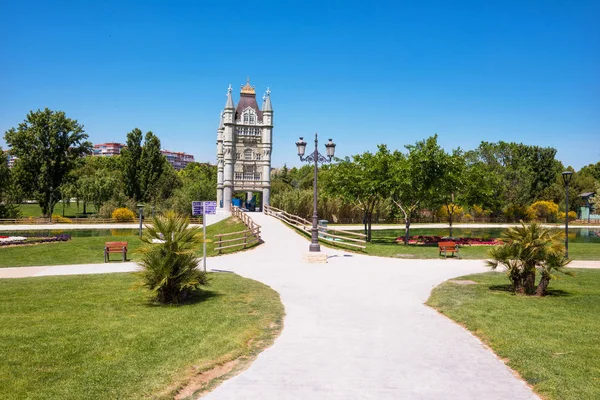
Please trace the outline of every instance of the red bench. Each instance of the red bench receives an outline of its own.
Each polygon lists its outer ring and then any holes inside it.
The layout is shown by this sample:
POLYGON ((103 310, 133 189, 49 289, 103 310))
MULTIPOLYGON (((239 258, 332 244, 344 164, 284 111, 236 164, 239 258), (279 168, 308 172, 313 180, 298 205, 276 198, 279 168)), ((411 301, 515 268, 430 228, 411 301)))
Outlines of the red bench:
POLYGON ((128 242, 106 242, 104 252, 104 259, 105 263, 111 260, 109 258, 110 253, 122 253, 122 262, 126 261, 126 258, 128 246, 128 242))
POLYGON ((444 252, 444 257, 447 257, 449 253, 454 255, 455 254, 458 256, 459 249, 457 244, 454 242, 440 242, 438 243, 439 249, 439 253, 440 257, 444 252))

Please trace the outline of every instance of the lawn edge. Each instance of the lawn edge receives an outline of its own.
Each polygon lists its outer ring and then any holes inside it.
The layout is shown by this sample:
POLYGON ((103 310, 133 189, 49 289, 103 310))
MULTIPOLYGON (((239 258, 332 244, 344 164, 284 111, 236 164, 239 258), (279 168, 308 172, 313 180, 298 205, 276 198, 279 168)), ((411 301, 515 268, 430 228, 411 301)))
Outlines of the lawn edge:
POLYGON ((427 301, 422 304, 428 308, 431 309, 441 316, 458 326, 478 341, 483 347, 494 355, 496 359, 503 363, 522 384, 527 387, 541 400, 547 400, 547 397, 545 397, 536 391, 533 385, 532 385, 523 378, 518 371, 514 369, 509 365, 507 360, 498 355, 494 349, 484 337, 481 337, 474 332, 470 330, 463 324, 453 319, 449 316, 445 314, 435 307, 429 304, 433 290, 447 283, 451 280, 457 279, 467 275, 456 276, 458 277, 449 278, 431 289, 427 301))

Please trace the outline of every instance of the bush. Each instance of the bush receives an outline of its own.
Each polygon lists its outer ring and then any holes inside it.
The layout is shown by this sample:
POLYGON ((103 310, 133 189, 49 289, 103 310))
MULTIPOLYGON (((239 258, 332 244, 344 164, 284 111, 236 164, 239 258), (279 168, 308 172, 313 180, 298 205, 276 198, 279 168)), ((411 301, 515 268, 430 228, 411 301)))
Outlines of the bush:
POLYGON ((114 211, 118 208, 119 208, 116 202, 112 201, 108 201, 101 206, 97 213, 98 217, 103 218, 112 218, 112 215, 114 211))
POLYGON ((533 219, 545 222, 556 222, 558 214, 558 205, 552 201, 537 201, 529 207, 527 215, 529 219, 533 219))
POLYGON ((134 212, 133 212, 127 208, 116 208, 112 213, 111 217, 116 220, 121 222, 126 221, 135 221, 135 216, 134 212))
POLYGON ((52 222, 57 223, 72 223, 72 221, 70 218, 64 217, 61 216, 57 214, 53 214, 51 218, 52 222))
MULTIPOLYGON (((576 212, 572 211, 569 211, 568 216, 569 214, 569 221, 572 221, 577 219, 577 215, 576 212)), ((560 212, 559 215, 559 219, 562 221, 566 220, 565 219, 565 212, 560 212)))
POLYGON ((142 271, 138 273, 142 279, 141 286, 148 288, 151 292, 155 301, 165 304, 176 304, 187 300, 202 285, 207 285, 207 278, 205 273, 197 268, 198 262, 195 252, 196 248, 203 241, 201 229, 189 227, 189 219, 182 217, 171 212, 163 216, 157 216, 152 219, 152 226, 147 227, 142 238, 145 244, 141 250, 142 256, 140 264, 142 271))

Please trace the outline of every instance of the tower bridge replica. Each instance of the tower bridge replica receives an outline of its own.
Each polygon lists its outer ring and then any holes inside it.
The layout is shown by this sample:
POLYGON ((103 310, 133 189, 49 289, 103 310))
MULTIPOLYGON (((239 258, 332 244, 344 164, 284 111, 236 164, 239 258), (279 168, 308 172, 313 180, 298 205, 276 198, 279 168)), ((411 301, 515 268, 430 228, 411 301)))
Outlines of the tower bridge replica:
POLYGON ((263 96, 262 107, 258 107, 256 96, 255 87, 251 86, 249 80, 241 87, 240 98, 236 108, 232 96, 232 88, 229 84, 225 108, 221 113, 219 126, 217 132, 217 206, 226 211, 229 211, 235 192, 244 192, 247 203, 253 203, 257 193, 261 195, 261 208, 270 204, 270 184, 273 116, 269 87, 263 96))

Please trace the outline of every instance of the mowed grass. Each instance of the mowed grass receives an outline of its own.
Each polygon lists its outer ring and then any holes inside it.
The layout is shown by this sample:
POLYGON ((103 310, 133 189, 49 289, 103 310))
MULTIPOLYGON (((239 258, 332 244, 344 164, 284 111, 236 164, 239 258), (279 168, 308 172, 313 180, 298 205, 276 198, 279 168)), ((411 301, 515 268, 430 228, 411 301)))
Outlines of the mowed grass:
POLYGON ((427 304, 469 329, 485 342, 532 386, 536 392, 549 399, 600 399, 600 270, 589 270, 575 269, 576 277, 566 277, 551 282, 549 296, 542 298, 519 296, 509 292, 508 279, 504 273, 490 273, 471 275, 455 279, 475 280, 476 285, 461 285, 448 281, 434 289, 427 304))
POLYGON ((213 274, 206 291, 195 303, 181 306, 155 306, 148 303, 147 292, 142 289, 131 290, 139 278, 131 274, 65 276, 0 280, 0 365, 0 399, 120 399, 169 398, 192 377, 221 363, 240 357, 246 359, 272 343, 281 326, 284 310, 277 293, 265 285, 233 274, 213 274))
MULTIPOLYGON (((111 241, 124 241, 128 242, 127 260, 136 261, 140 259, 140 253, 136 252, 142 244, 138 236, 134 235, 123 236, 74 237, 69 241, 22 246, 8 247, 0 247, 0 268, 13 267, 77 264, 92 263, 104 263, 104 243, 111 241)), ((242 231, 246 229, 245 225, 237 219, 230 218, 207 227, 207 256, 213 256, 217 255, 215 247, 216 234, 242 231)), ((111 262, 121 262, 121 254, 110 254, 111 262)), ((225 254, 241 250, 244 247, 225 249, 221 254, 225 254)), ((197 251, 198 256, 202 256, 202 246, 200 245, 197 251)), ((115 234, 119 231, 115 230, 115 234)))
MULTIPOLYGON (((38 203, 33 204, 23 204, 19 205, 19 209, 21 213, 21 217, 25 218, 30 217, 43 217, 42 211, 38 203)), ((79 203, 79 207, 76 202, 72 202, 69 204, 65 204, 64 209, 64 216, 70 218, 76 217, 79 214, 83 214, 83 203, 79 203)), ((62 203, 57 203, 54 209, 53 214, 63 216, 63 207, 62 203)), ((97 211, 94 205, 90 204, 87 204, 86 209, 86 214, 96 213, 97 211)))
MULTIPOLYGON (((378 256, 391 257, 409 257, 423 259, 427 259, 440 258, 437 244, 433 245, 410 245, 399 244, 395 241, 397 237, 403 235, 403 230, 402 232, 391 230, 372 230, 372 242, 367 244, 366 254, 378 256)), ((600 260, 600 243, 569 243, 569 257, 575 260, 600 260)), ((488 253, 491 246, 463 246, 459 248, 459 257, 463 259, 483 259, 488 258, 488 253)))

